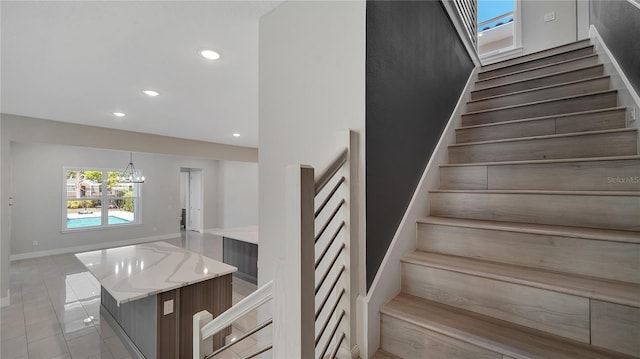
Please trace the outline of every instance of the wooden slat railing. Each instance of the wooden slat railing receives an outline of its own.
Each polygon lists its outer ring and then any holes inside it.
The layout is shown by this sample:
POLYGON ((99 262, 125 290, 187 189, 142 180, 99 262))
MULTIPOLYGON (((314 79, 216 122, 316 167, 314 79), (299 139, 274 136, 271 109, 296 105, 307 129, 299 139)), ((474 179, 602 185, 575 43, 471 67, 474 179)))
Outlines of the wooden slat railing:
POLYGON ((282 295, 283 308, 289 309, 289 316, 279 312, 278 297, 274 311, 274 357, 327 358, 352 358, 355 347, 355 300, 357 293, 357 236, 352 234, 353 226, 358 226, 351 200, 355 176, 355 132, 349 131, 342 134, 337 155, 325 169, 316 174, 315 169, 306 165, 289 166, 287 174, 287 221, 286 260, 281 275, 276 283, 287 283, 280 289, 276 289, 274 296, 282 295), (289 333, 288 340, 277 337, 280 333, 289 333))
POLYGON ((272 299, 273 319, 269 319, 246 335, 251 335, 273 323, 273 343, 268 343, 249 357, 271 350, 274 358, 357 358, 355 308, 358 291, 358 255, 356 211, 352 207, 352 194, 355 190, 356 168, 355 152, 356 134, 352 131, 345 131, 340 137, 338 154, 328 166, 316 176, 314 168, 303 165, 290 166, 287 170, 286 215, 286 231, 285 242, 280 252, 283 256, 277 263, 272 287, 272 281, 214 319, 205 311, 194 314, 194 359, 208 359, 228 349, 232 344, 227 345, 213 352, 210 342, 212 336, 252 310, 272 299))
POLYGON ((477 0, 453 0, 455 7, 459 14, 461 20, 469 38, 475 49, 477 51, 478 46, 477 31, 478 33, 477 12, 477 0))

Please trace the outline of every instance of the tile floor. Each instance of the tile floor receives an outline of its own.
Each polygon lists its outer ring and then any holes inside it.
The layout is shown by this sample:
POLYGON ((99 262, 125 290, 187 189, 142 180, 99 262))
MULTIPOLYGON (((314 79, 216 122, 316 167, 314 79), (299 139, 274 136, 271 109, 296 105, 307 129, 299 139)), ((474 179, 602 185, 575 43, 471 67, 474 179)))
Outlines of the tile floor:
MULTIPOLYGON (((56 358, 75 359, 81 358, 94 359, 101 358, 118 359, 131 357, 125 346, 109 325, 105 322, 100 314, 100 287, 98 282, 76 259, 72 254, 65 254, 11 262, 10 305, 1 309, 0 325, 1 351, 0 359, 52 359, 56 358)), ((188 232, 177 238, 166 242, 198 252, 220 261, 222 253, 222 243, 218 236, 188 232)), ((235 359, 254 351, 256 347, 255 337, 250 337, 216 357, 222 359, 235 359)), ((257 314, 251 313, 233 324, 233 333, 226 339, 229 341, 256 326, 257 314)), ((233 300, 234 304, 255 290, 257 286, 234 277, 233 282, 233 300)))

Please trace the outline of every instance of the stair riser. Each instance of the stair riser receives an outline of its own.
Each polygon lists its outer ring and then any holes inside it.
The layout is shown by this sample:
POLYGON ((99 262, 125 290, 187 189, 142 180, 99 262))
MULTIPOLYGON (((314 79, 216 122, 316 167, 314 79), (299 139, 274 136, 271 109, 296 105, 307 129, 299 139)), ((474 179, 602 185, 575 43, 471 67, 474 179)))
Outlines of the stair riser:
POLYGON ((508 74, 513 72, 520 71, 564 61, 593 54, 594 52, 593 46, 574 50, 573 51, 561 53, 543 58, 529 61, 506 67, 493 70, 482 69, 484 70, 478 74, 478 79, 480 80, 492 77, 508 74))
POLYGON ((460 193, 448 193, 437 192, 429 194, 431 216, 488 220, 583 227, 594 228, 640 231, 640 197, 630 196, 577 195, 565 194, 546 194, 460 193))
POLYGON ((402 358, 415 358, 448 359, 452 358, 461 359, 502 359, 500 354, 436 332, 418 326, 394 317, 385 314, 381 314, 381 325, 380 329, 381 333, 381 348, 389 352, 402 358))
POLYGON ((583 342, 589 343, 589 300, 581 297, 510 283, 454 272, 407 263, 402 263, 402 291, 406 293, 474 312, 486 315, 513 323, 544 331, 583 342))
POLYGON ((545 67, 533 69, 508 75, 476 81, 475 88, 477 90, 518 81, 530 79, 559 72, 579 69, 588 66, 598 65, 598 58, 594 55, 554 65, 550 65, 545 67))
POLYGON ((504 85, 499 87, 489 88, 483 90, 471 91, 471 99, 475 100, 487 97, 501 95, 513 92, 522 91, 535 88, 555 85, 567 82, 583 80, 583 79, 601 76, 604 74, 604 65, 597 65, 555 75, 551 75, 519 82, 504 85))
POLYGON ((513 123, 497 124, 493 126, 480 127, 462 128, 456 130, 456 143, 462 143, 475 142, 548 135, 614 129, 625 127, 625 109, 617 109, 619 110, 603 111, 593 113, 581 114, 570 116, 560 116, 531 121, 524 121, 513 123))
POLYGON ((528 190, 625 191, 640 191, 640 160, 620 160, 618 161, 588 161, 564 163, 532 164, 517 164, 468 166, 456 167, 440 167, 440 189, 463 190, 528 190))
POLYGON ((508 95, 500 96, 500 97, 476 101, 467 103, 466 111, 478 111, 515 105, 540 101, 570 96, 585 94, 609 89, 610 82, 608 77, 601 77, 585 81, 547 88, 508 95))
POLYGON ((557 271, 614 280, 640 283, 640 244, 595 240, 543 234, 526 233, 497 230, 420 223, 417 227, 417 250, 487 260, 497 262, 557 271))
POLYGON ((482 69, 484 71, 488 71, 532 60, 556 54, 558 54, 585 47, 585 46, 589 45, 589 41, 582 41, 580 42, 572 43, 561 46, 544 51, 527 55, 483 66, 482 69))
POLYGON ((617 91, 608 91, 608 92, 585 95, 554 100, 544 102, 487 111, 463 114, 461 122, 463 126, 470 126, 517 120, 572 113, 592 110, 603 109, 617 106, 617 91))
POLYGON ((592 344, 609 349, 638 357, 640 357, 640 323, 640 308, 631 307, 594 300, 591 300, 591 315, 592 337, 592 344))
POLYGON ((598 157, 637 155, 637 134, 634 130, 624 132, 600 133, 576 136, 565 136, 535 139, 525 139, 514 141, 483 143, 449 147, 449 164, 467 163, 534 160, 598 157))

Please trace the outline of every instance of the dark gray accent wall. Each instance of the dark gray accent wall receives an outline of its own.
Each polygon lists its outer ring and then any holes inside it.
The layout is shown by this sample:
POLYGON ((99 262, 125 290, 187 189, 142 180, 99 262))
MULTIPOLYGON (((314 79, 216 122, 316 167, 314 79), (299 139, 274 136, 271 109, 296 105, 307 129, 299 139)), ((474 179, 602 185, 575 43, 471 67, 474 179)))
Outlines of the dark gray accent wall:
POLYGON ((474 65, 440 1, 368 1, 366 19, 366 190, 366 234, 367 238, 366 263, 367 288, 370 287, 411 199, 423 172, 472 70, 474 65))
POLYGON ((606 44, 630 81, 636 92, 640 93, 640 9, 625 0, 590 0, 590 21, 596 28, 606 44))

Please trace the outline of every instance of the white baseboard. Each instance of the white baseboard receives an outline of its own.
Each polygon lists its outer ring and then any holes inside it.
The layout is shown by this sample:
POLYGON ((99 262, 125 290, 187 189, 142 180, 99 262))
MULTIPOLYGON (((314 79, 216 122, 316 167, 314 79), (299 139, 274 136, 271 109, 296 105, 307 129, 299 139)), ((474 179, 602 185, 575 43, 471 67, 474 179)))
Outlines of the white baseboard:
POLYGON ((170 234, 155 236, 138 238, 118 241, 85 245, 80 246, 60 248, 56 249, 14 254, 9 257, 11 261, 35 258, 54 255, 90 251, 103 249, 137 244, 171 239, 176 238, 180 238, 181 234, 179 233, 173 233, 175 234, 170 234))
POLYGON ((466 107, 466 103, 469 99, 471 89, 476 80, 479 67, 475 67, 470 75, 445 129, 427 165, 409 205, 380 266, 367 295, 358 297, 358 307, 360 323, 366 331, 359 340, 360 353, 362 358, 368 358, 374 354, 379 347, 380 333, 380 322, 379 318, 380 308, 400 292, 401 286, 401 269, 400 260, 402 256, 416 249, 416 220, 421 217, 427 216, 429 212, 428 191, 439 187, 439 165, 447 163, 448 156, 447 149, 449 144, 455 143, 455 129, 461 125, 461 116, 466 107))
POLYGON ((10 305, 10 289, 7 289, 7 295, 3 297, 0 297, 0 307, 5 307, 10 305))

